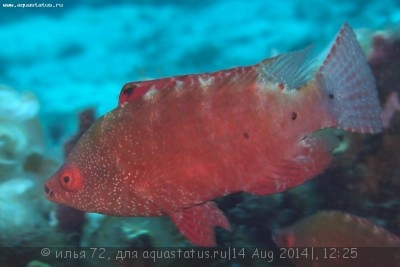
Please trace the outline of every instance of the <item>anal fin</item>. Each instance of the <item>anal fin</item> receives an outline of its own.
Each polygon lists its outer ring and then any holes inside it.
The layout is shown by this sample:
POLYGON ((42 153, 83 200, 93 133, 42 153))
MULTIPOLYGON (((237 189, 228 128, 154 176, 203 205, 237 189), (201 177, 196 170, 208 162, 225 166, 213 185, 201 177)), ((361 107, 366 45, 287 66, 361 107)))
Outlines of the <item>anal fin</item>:
POLYGON ((196 245, 209 247, 216 245, 214 231, 214 227, 218 226, 230 231, 230 225, 228 220, 223 213, 223 212, 216 207, 215 203, 211 202, 206 202, 206 203, 188 208, 168 214, 180 232, 192 243, 196 245))

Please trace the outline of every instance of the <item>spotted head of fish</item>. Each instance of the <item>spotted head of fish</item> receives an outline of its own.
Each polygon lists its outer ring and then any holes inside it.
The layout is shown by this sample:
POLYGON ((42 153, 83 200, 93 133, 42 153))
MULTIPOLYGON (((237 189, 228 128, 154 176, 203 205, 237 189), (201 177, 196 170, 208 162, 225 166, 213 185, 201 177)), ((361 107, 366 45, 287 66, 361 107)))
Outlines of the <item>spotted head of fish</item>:
POLYGON ((72 163, 68 163, 63 165, 46 183, 44 186, 45 193, 48 200, 62 204, 69 204, 73 200, 76 195, 84 189, 84 181, 81 173, 78 167, 72 163))
POLYGON ((110 123, 110 116, 103 116, 82 136, 68 156, 65 162, 48 180, 44 185, 44 189, 47 199, 53 202, 73 207, 83 211, 113 214, 120 206, 116 206, 117 201, 123 186, 120 182, 121 173, 118 167, 118 160, 115 156, 115 144, 110 141, 112 130, 110 123))

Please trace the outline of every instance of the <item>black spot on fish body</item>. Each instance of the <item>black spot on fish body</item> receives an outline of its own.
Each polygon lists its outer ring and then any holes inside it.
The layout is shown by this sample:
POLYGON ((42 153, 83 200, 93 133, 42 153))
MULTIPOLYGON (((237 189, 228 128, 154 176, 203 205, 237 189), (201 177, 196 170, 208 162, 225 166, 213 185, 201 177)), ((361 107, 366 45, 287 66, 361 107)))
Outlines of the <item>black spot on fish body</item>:
POLYGON ((297 116, 297 113, 296 112, 292 112, 291 117, 292 120, 296 120, 297 116))
POLYGON ((244 138, 249 139, 250 137, 248 133, 246 132, 243 134, 244 138))
POLYGON ((334 96, 331 92, 329 95, 329 99, 332 99, 330 100, 334 99, 334 96))

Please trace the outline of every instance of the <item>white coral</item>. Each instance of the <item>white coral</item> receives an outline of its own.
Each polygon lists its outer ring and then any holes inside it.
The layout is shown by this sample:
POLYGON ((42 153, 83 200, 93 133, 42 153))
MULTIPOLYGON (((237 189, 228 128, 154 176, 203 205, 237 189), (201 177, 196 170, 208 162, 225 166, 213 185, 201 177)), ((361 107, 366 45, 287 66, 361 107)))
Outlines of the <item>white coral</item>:
POLYGON ((24 163, 26 158, 33 153, 42 153, 43 145, 43 137, 37 117, 39 109, 39 103, 36 97, 31 92, 25 92, 21 93, 6 86, 0 86, 0 173, 2 178, 7 178, 17 171, 19 171, 24 163))
POLYGON ((29 92, 24 92, 20 93, 8 87, 4 86, 0 86, 0 117, 5 117, 9 119, 20 121, 24 121, 28 120, 37 116, 39 109, 39 103, 37 99, 33 93, 29 92))

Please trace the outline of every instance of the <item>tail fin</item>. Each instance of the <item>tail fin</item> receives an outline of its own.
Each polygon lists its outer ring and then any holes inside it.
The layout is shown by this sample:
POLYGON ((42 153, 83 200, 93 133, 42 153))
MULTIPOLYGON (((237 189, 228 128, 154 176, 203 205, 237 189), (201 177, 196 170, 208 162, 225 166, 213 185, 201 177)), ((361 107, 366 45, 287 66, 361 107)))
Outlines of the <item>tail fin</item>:
POLYGON ((358 43, 355 35, 349 25, 345 23, 340 30, 329 49, 321 67, 317 73, 317 78, 321 87, 323 100, 325 105, 332 113, 337 124, 333 127, 350 131, 364 133, 376 133, 382 131, 382 123, 380 117, 381 110, 378 98, 374 79, 365 57, 358 43))

